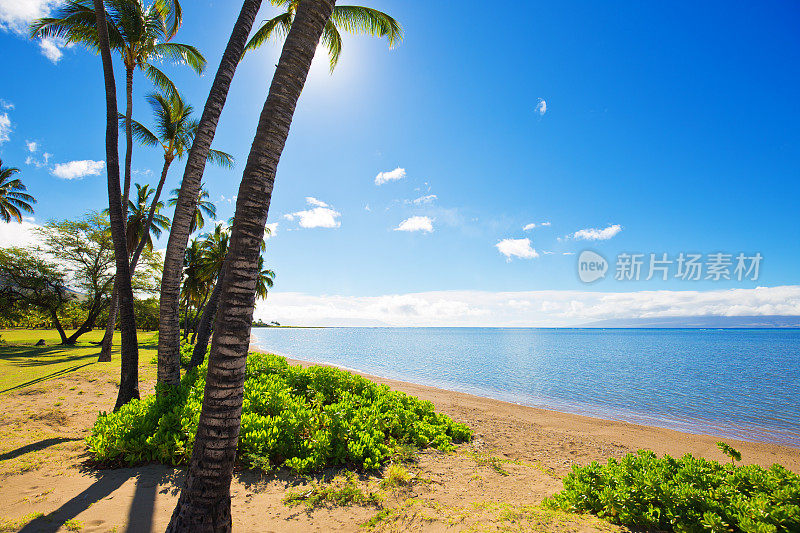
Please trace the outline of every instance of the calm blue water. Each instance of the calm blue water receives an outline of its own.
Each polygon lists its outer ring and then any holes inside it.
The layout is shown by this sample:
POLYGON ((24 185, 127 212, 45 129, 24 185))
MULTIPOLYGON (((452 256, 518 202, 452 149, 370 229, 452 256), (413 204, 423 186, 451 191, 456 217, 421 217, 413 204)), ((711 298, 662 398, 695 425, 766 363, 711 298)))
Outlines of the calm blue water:
POLYGON ((605 418, 750 440, 775 442, 800 447, 800 330, 528 329, 481 328, 253 328, 252 340, 259 348, 303 360, 328 363, 376 375, 534 406, 605 418))

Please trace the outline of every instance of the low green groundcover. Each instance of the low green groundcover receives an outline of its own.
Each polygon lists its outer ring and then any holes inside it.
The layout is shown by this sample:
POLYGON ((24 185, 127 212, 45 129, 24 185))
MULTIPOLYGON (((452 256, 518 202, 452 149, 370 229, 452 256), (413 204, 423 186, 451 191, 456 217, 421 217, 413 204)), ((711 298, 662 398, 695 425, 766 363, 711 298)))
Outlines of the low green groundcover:
MULTIPOLYGON (((251 352, 248 357, 240 436, 237 454, 239 459, 249 466, 264 469, 283 466, 298 472, 307 472, 331 465, 353 463, 370 470, 381 466, 400 445, 429 446, 442 450, 452 450, 454 442, 469 440, 473 434, 468 427, 436 412, 432 403, 396 391, 340 369, 317 366, 306 368, 289 365, 284 357, 251 352)), ((100 463, 133 465, 153 461, 176 465, 188 463, 199 418, 207 368, 205 364, 198 369, 187 372, 178 388, 158 398, 152 396, 128 403, 115 413, 101 413, 86 440, 92 457, 100 463)))
POLYGON ((696 458, 688 454, 679 459, 666 456, 659 458, 652 451, 640 451, 636 454, 629 454, 620 460, 610 459, 604 466, 595 462, 583 467, 576 466, 564 479, 564 490, 545 502, 550 507, 567 511, 593 513, 614 523, 640 528, 682 532, 800 532, 800 476, 777 464, 767 469, 755 465, 737 466, 696 458))

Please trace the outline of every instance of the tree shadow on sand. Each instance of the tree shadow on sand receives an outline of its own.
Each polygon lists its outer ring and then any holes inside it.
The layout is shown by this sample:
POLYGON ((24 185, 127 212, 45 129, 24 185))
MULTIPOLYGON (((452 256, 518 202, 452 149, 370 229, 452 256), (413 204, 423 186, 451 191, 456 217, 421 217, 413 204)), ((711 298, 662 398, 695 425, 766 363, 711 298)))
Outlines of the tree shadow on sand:
POLYGON ((178 490, 183 482, 184 472, 173 468, 154 464, 141 467, 92 471, 97 478, 93 484, 49 514, 36 518, 21 529, 20 533, 56 533, 66 521, 73 519, 93 505, 111 495, 130 479, 136 479, 136 487, 128 513, 125 532, 148 532, 152 530, 155 507, 155 500, 159 485, 170 484, 178 490))
POLYGON ((31 452, 40 451, 51 446, 62 443, 81 440, 82 439, 72 438, 58 437, 56 438, 49 438, 33 443, 28 444, 16 449, 0 454, 0 461, 10 460, 31 452))

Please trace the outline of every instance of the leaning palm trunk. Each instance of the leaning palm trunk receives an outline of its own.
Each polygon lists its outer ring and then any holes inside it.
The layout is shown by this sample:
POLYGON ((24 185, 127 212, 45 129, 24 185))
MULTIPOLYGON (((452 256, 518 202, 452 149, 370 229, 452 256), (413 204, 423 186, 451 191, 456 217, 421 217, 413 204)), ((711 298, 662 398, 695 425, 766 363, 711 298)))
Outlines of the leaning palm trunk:
POLYGON ((133 147, 132 126, 132 109, 133 105, 132 90, 134 69, 130 67, 126 67, 126 111, 125 120, 126 142, 125 169, 123 190, 122 203, 123 220, 127 220, 127 210, 132 178, 132 151, 133 147))
POLYGON ((215 321, 203 404, 186 481, 167 532, 231 532, 230 487, 239 434, 247 351, 249 344, 258 275, 258 261, 273 188, 276 169, 288 135, 297 101, 302 90, 324 27, 331 15, 336 0, 302 0, 284 46, 258 125, 239 190, 229 250, 225 262, 220 306, 215 321))
POLYGON ((243 53, 251 28, 263 0, 245 0, 227 45, 207 99, 188 158, 176 206, 165 256, 160 298, 158 357, 158 383, 176 385, 180 380, 179 323, 180 289, 184 256, 199 195, 204 168, 219 119, 227 97, 231 82, 243 53))
POLYGON ((114 76, 103 0, 94 0, 105 85, 107 122, 106 127, 106 149, 110 224, 114 245, 116 265, 116 278, 119 289, 119 302, 121 321, 122 345, 121 382, 115 410, 132 399, 139 397, 138 382, 138 346, 136 334, 136 325, 133 304, 133 297, 126 242, 124 218, 120 200, 121 196, 119 167, 116 87, 114 76))
MULTIPOLYGON (((156 207, 166 179, 168 171, 173 159, 165 157, 165 161, 162 170, 161 177, 148 213, 148 217, 144 226, 145 230, 130 260, 130 272, 132 277, 141 254, 147 241, 147 235, 154 219, 156 207)), ((111 354, 113 334, 115 327, 118 308, 118 288, 115 280, 107 322, 105 334, 101 342, 101 352, 98 359, 99 362, 107 362, 111 361, 111 354)))
POLYGON ((200 366, 204 361, 206 354, 209 340, 211 336, 213 322, 217 314, 223 281, 222 273, 220 273, 209 300, 204 309, 196 333, 196 340, 191 359, 189 364, 189 368, 194 368, 200 366))

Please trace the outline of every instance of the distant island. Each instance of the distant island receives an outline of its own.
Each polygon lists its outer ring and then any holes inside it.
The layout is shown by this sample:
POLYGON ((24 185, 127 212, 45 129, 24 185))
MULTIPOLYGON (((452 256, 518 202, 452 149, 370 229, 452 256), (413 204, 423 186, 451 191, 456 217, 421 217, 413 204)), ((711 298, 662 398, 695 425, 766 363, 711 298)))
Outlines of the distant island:
POLYGON ((280 323, 276 321, 264 322, 264 321, 260 319, 253 322, 252 327, 281 327, 280 323))
POLYGON ((704 315, 702 316, 688 316, 666 317, 606 319, 585 324, 581 327, 594 328, 740 328, 800 328, 800 316, 786 315, 736 316, 714 316, 704 315))

